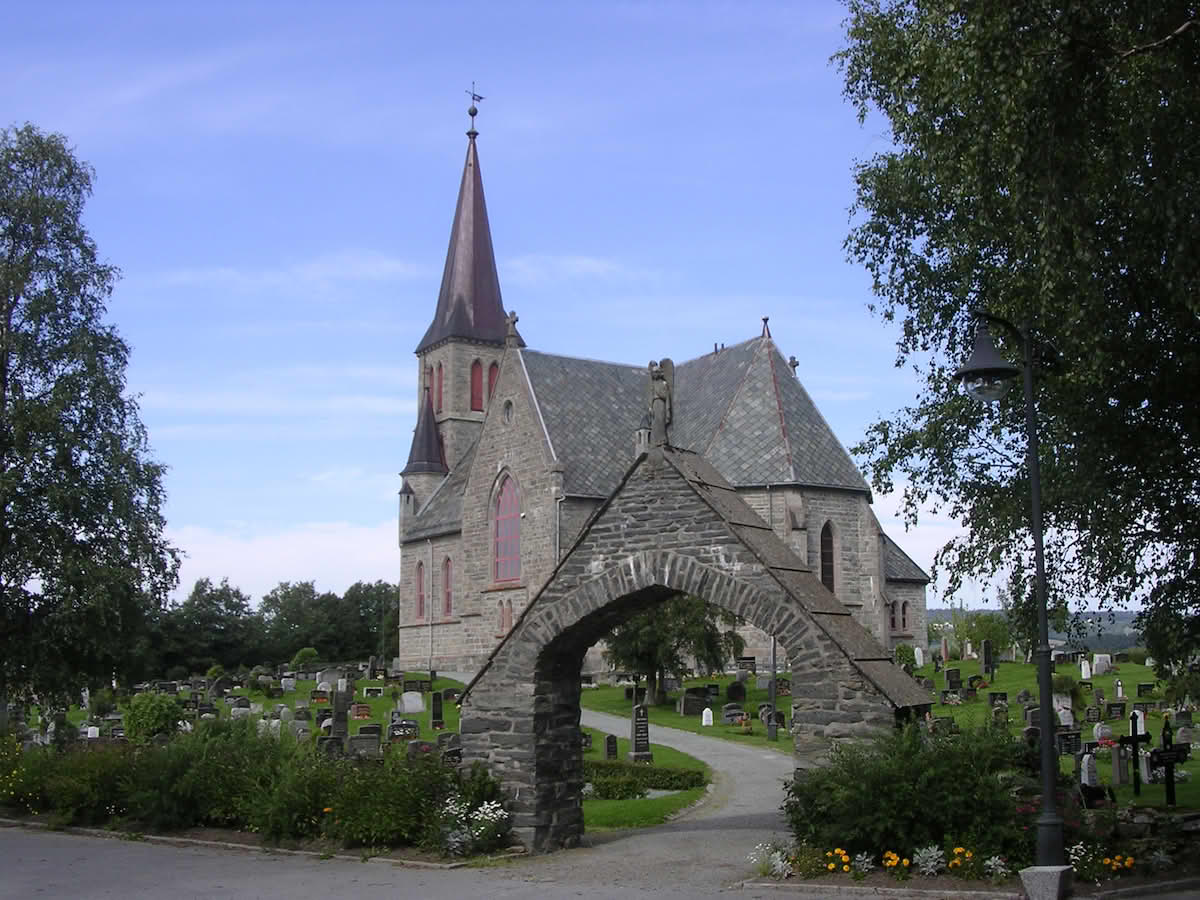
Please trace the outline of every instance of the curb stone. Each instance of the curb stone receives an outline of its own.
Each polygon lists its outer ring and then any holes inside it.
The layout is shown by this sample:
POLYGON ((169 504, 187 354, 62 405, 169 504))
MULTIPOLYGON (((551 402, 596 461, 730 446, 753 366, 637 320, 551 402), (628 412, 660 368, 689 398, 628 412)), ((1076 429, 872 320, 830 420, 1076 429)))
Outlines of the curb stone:
POLYGON ((741 884, 742 888, 775 888, 812 896, 861 897, 881 897, 890 900, 962 900, 1026 900, 1023 892, 965 890, 958 888, 928 890, 908 888, 885 888, 849 885, 827 885, 810 882, 784 881, 746 881, 741 884))
MULTIPOLYGON (((175 846, 190 846, 249 852, 307 857, 325 860, 331 859, 344 861, 384 863, 399 867, 444 870, 462 868, 470 864, 465 861, 443 863, 415 860, 401 860, 378 856, 366 856, 250 845, 230 842, 168 836, 82 827, 51 828, 48 824, 27 822, 0 817, 0 826, 31 829, 117 840, 131 840, 175 846)), ((498 858, 525 855, 507 853, 499 854, 498 858)))
POLYGON ((1133 887, 1125 887, 1085 894, 1075 894, 1076 900, 1117 900, 1117 898, 1130 898, 1148 896, 1156 894, 1190 890, 1200 891, 1200 878, 1194 877, 1179 880, 1133 887))

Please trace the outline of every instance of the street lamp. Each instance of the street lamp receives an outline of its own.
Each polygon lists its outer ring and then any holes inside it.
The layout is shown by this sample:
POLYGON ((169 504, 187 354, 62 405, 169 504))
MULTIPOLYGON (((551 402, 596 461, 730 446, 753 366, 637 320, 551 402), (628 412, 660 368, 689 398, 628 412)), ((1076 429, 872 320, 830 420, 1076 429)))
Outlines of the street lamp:
POLYGON ((1057 749, 1055 745, 1055 716, 1052 704, 1051 654, 1048 635, 1048 620, 1038 448, 1038 434, 1035 410, 1033 378, 1034 357, 1031 330, 1019 328, 1001 317, 978 311, 981 320, 977 327, 974 348, 970 359, 955 372, 966 392, 975 399, 988 403, 997 401, 1004 395, 1017 375, 1023 375, 1026 413, 1027 460, 1031 489, 1031 524, 1035 551, 1038 645, 1035 651, 1039 696, 1040 759, 1042 782, 1042 806, 1037 821, 1037 866, 1061 866, 1065 864, 1062 816, 1057 811, 1055 798, 1058 769, 1057 749), (997 354, 987 323, 999 325, 1021 341, 1024 365, 1018 368, 997 354))

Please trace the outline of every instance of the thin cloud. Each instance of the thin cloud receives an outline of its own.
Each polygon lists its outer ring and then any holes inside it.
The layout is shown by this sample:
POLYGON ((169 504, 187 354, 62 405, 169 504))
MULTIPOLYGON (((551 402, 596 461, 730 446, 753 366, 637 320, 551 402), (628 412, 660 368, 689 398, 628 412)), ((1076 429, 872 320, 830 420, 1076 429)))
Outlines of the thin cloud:
POLYGON ((283 292, 325 293, 343 285, 369 283, 383 284, 403 282, 429 275, 428 267, 371 250, 349 249, 282 266, 253 268, 228 266, 176 269, 149 276, 148 280, 167 287, 201 287, 235 291, 244 293, 283 292))
POLYGON ((500 267, 504 281, 525 286, 553 285, 560 282, 585 280, 600 281, 641 281, 657 279, 658 275, 650 270, 633 267, 616 260, 594 256, 574 254, 559 255, 549 254, 527 254, 506 260, 500 267))

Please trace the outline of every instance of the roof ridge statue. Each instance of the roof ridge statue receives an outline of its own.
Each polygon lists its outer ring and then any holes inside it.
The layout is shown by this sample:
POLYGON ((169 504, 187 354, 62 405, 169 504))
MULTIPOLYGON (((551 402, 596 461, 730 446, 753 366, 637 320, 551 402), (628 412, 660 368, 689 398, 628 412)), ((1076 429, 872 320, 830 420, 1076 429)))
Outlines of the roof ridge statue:
POLYGON ((647 402, 651 417, 651 430, 650 445, 656 447, 669 446, 668 431, 673 416, 674 362, 669 358, 665 358, 657 362, 651 359, 648 369, 650 378, 647 391, 647 402))

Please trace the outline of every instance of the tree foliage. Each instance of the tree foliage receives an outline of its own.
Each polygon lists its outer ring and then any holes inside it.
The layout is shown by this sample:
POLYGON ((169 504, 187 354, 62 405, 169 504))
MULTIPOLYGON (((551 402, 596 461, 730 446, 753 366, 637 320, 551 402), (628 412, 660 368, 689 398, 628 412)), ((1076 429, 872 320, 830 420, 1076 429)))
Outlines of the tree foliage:
MULTIPOLYGON (((965 523, 966 533, 941 549, 934 566, 954 591, 965 576, 1011 578, 1015 599, 1031 598, 1032 562, 1023 398, 1019 388, 997 406, 978 405, 960 394, 951 373, 970 355, 974 309, 985 309, 1033 331, 1050 601, 1088 600, 1113 608, 1134 598, 1146 604, 1146 622, 1184 640, 1163 641, 1178 660, 1195 651, 1197 637, 1171 624, 1200 615, 1200 423, 1194 395, 1200 376, 1200 140, 1200 28, 1195 1, 1037 0, 966 4, 949 0, 848 0, 848 47, 835 57, 844 71, 846 95, 872 124, 882 116, 894 147, 858 164, 854 223, 845 247, 872 274, 878 314, 902 324, 896 365, 912 365, 924 382, 915 404, 875 423, 856 449, 879 491, 903 487, 907 518, 914 522, 921 507, 941 508, 965 523)), ((1002 353, 1020 364, 1021 347, 999 333, 1002 353)))
POLYGON ((92 186, 92 168, 76 159, 64 138, 28 126, 0 130, 0 711, 7 693, 33 693, 46 702, 60 701, 87 682, 96 683, 128 668, 130 644, 176 583, 177 554, 164 538, 162 466, 152 460, 136 401, 126 394, 125 371, 130 351, 113 326, 105 323, 106 304, 117 276, 116 268, 102 262, 80 217, 92 186))
POLYGON ((664 674, 680 675, 693 664, 702 671, 720 670, 744 649, 744 641, 734 628, 740 623, 733 614, 700 598, 681 594, 664 601, 658 606, 636 615, 614 629, 606 639, 606 659, 611 664, 646 676, 650 683, 649 703, 662 702, 661 684, 664 674))

